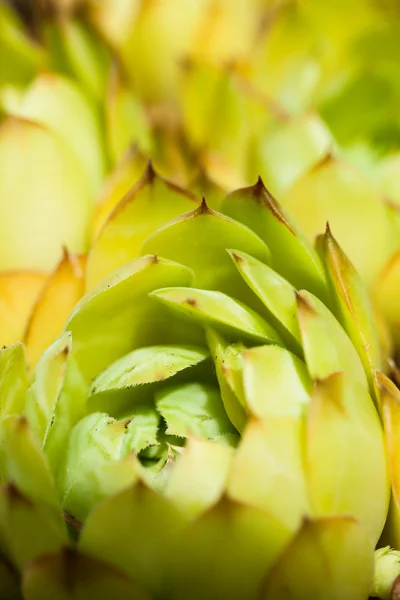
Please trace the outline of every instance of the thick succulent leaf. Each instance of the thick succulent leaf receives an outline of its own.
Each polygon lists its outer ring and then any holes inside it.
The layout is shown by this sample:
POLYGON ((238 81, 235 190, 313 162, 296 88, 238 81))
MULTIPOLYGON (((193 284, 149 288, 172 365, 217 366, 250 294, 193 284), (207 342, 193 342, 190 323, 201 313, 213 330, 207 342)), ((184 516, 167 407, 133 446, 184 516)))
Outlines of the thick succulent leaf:
POLYGON ((286 600, 290 598, 294 600, 344 600, 363 600, 369 596, 372 585, 374 563, 373 558, 373 548, 364 529, 356 521, 349 517, 339 517, 316 520, 306 520, 299 531, 283 553, 265 580, 260 598, 264 600, 286 600))
POLYGON ((350 261, 327 228, 325 236, 319 237, 318 246, 323 257, 331 287, 334 295, 336 305, 335 309, 339 320, 348 334, 358 352, 365 369, 370 386, 375 397, 373 373, 375 369, 382 370, 382 358, 378 332, 373 311, 371 300, 358 274, 350 261))
POLYGON ((297 354, 301 356, 301 339, 296 308, 295 291, 292 285, 271 268, 262 262, 251 256, 235 249, 228 251, 242 277, 253 291, 259 298, 268 310, 268 318, 277 330, 284 341, 286 346, 297 354))
POLYGON ((131 146, 113 170, 104 181, 96 206, 94 207, 93 224, 93 232, 92 237, 94 242, 109 216, 120 201, 129 191, 140 178, 146 166, 146 160, 144 156, 136 146, 131 146))
POLYGON ((284 348, 273 345, 268 345, 244 350, 242 354, 243 382, 245 398, 249 410, 255 417, 266 420, 274 416, 301 416, 309 402, 312 382, 304 362, 284 348))
POLYGON ((128 453, 130 449, 126 444, 125 435, 130 433, 127 428, 129 423, 117 421, 102 413, 93 413, 80 421, 71 431, 69 439, 65 462, 60 480, 63 507, 75 518, 84 521, 90 511, 95 505, 106 497, 118 492, 137 480, 140 469, 137 459, 133 455, 128 453))
POLYGON ((200 168, 189 184, 189 189, 194 190, 197 195, 202 198, 206 198, 207 204, 208 207, 215 211, 219 211, 220 206, 223 199, 227 192, 221 188, 210 176, 208 172, 204 168, 200 168))
POLYGON ((38 297, 47 278, 47 274, 39 271, 2 271, 0 274, 0 345, 9 345, 22 340, 24 336, 25 329, 28 324, 30 316, 38 297))
POLYGON ((301 291, 296 297, 298 321, 300 326, 304 355, 308 370, 313 379, 323 379, 338 371, 342 371, 364 386, 368 387, 366 375, 359 355, 345 331, 327 307, 316 297, 305 291, 301 291))
POLYGON ((191 518, 196 518, 220 499, 226 487, 229 472, 234 454, 234 450, 228 446, 214 441, 204 440, 193 435, 189 435, 185 448, 173 469, 165 490, 165 495, 186 515, 191 518))
POLYGON ((20 493, 18 489, 10 483, 0 488, 0 536, 10 558, 15 566, 20 570, 30 561, 44 553, 59 549, 68 542, 67 533, 61 514, 56 512, 41 502, 32 501, 20 493))
POLYGON ((276 518, 266 512, 223 498, 219 503, 189 525, 182 534, 174 551, 170 556, 167 587, 170 597, 174 600, 183 600, 189 597, 195 600, 228 598, 232 600, 256 600, 261 582, 265 574, 272 565, 290 539, 290 531, 276 518))
POLYGON ((367 390, 340 372, 316 382, 308 412, 305 443, 305 452, 308 487, 312 513, 315 517, 349 515, 354 516, 367 532, 373 545, 377 543, 385 522, 389 501, 389 479, 387 468, 383 435, 379 418, 367 390))
POLYGON ((258 342, 273 343, 281 343, 279 336, 269 324, 256 313, 246 306, 221 292, 181 287, 171 287, 156 290, 149 295, 169 307, 176 313, 192 320, 207 325, 211 325, 230 336, 240 340, 243 338, 258 342))
POLYGON ((129 452, 133 451, 137 454, 149 446, 157 446, 159 443, 157 437, 160 421, 160 415, 152 407, 144 405, 135 406, 134 412, 130 415, 128 424, 125 421, 125 433, 122 448, 122 456, 126 456, 129 452))
POLYGON ((169 386, 155 393, 155 405, 165 421, 167 426, 166 434, 186 437, 189 432, 206 439, 214 439, 223 434, 236 432, 228 418, 218 389, 196 382, 181 385, 169 386))
POLYGON ((66 332, 44 352, 39 361, 33 374, 31 384, 27 391, 25 412, 31 427, 40 443, 49 463, 56 481, 60 471, 59 465, 63 463, 65 456, 69 434, 72 428, 86 413, 86 402, 88 391, 88 387, 71 354, 71 334, 66 332))
POLYGON ((65 251, 61 261, 55 270, 49 277, 37 298, 32 310, 24 335, 24 340, 30 365, 33 368, 44 351, 62 332, 68 317, 75 305, 80 299, 84 292, 84 257, 73 255, 65 251))
POLYGON ((310 510, 305 473, 303 462, 303 439, 304 435, 302 419, 297 417, 289 416, 274 416, 265 421, 257 420, 250 420, 245 429, 240 443, 235 455, 228 486, 228 492, 230 497, 270 513, 292 530, 296 529, 304 516, 310 514, 310 510))
POLYGON ((374 297, 381 308, 385 317, 392 329, 396 346, 399 347, 400 341, 400 319, 398 302, 400 285, 400 252, 396 252, 385 266, 378 278, 376 284, 374 291, 374 297))
POLYGON ((180 217, 154 232, 145 242, 141 250, 141 254, 154 254, 176 261, 182 262, 193 270, 195 275, 194 284, 197 288, 213 290, 217 289, 244 302, 253 308, 257 309, 259 305, 254 295, 237 272, 226 252, 226 248, 234 247, 247 252, 265 262, 269 261, 270 253, 264 242, 252 231, 242 224, 214 211, 210 210, 204 199, 199 208, 180 217), (204 243, 194 243, 194 240, 202 240, 204 243))
POLYGON ((0 423, 6 417, 10 415, 21 415, 25 406, 25 396, 28 385, 28 374, 24 347, 20 342, 0 350, 0 423))
POLYGON ((168 558, 171 554, 174 543, 184 527, 186 521, 179 511, 167 500, 141 483, 137 484, 105 501, 91 514, 81 535, 79 546, 83 551, 120 569, 154 595, 162 595, 165 591, 165 577, 168 558))
POLYGON ((372 284, 376 276, 389 257, 394 248, 391 228, 385 207, 375 187, 367 176, 350 165, 329 155, 303 175, 282 198, 282 203, 297 222, 309 239, 313 240, 324 228, 328 220, 343 250, 350 258, 362 278, 368 285, 372 284))
POLYGON ((189 346, 153 346, 134 350, 111 365, 93 381, 88 407, 92 410, 101 410, 112 415, 121 414, 122 410, 127 410, 139 401, 144 401, 151 398, 156 386, 152 385, 166 380, 180 372, 205 360, 208 356, 207 351, 201 347, 189 346))
POLYGON ((213 359, 222 399, 227 416, 236 429, 241 433, 247 421, 247 409, 245 404, 242 381, 242 375, 241 354, 243 347, 239 345, 232 345, 227 343, 224 338, 211 328, 207 328, 207 340, 210 352, 213 359))
POLYGON ((0 239, 0 269, 47 269, 55 267, 62 255, 62 246, 66 245, 71 252, 85 252, 88 242, 88 228, 92 207, 92 198, 84 169, 70 148, 51 130, 33 121, 29 121, 9 116, 0 123, 0 194, 2 198, 13 198, 12 202, 2 203, 0 207, 1 234, 0 239), (15 174, 24 172, 24 177, 16 177, 15 174))
POLYGON ((384 541, 396 548, 400 546, 400 479, 398 465, 400 453, 400 441, 398 433, 400 426, 400 390, 383 374, 377 371, 375 375, 383 423, 387 457, 391 486, 391 498, 388 518, 386 524, 384 534, 384 541))
POLYGON ((284 277, 298 289, 304 288, 309 290, 324 300, 327 296, 326 276, 319 258, 309 242, 284 212, 265 187, 260 177, 258 182, 253 186, 236 191, 226 197, 221 206, 222 212, 245 224, 258 234, 265 241, 272 253, 272 266, 284 277))
POLYGON ((0 600, 22 600, 18 578, 15 568, 10 562, 9 560, 0 555, 0 600))
POLYGON ((1 468, 3 479, 16 485, 28 498, 38 502, 42 502, 58 511, 59 505, 57 493, 47 460, 42 452, 38 441, 30 428, 26 417, 10 416, 3 421, 1 432, 1 451, 0 456, 2 463, 1 468))
POLYGON ((65 328, 72 332, 74 343, 72 351, 77 360, 79 366, 88 379, 95 377, 110 364, 134 348, 155 343, 185 343, 182 338, 190 338, 190 343, 194 343, 199 339, 185 323, 185 330, 179 328, 179 324, 172 325, 169 313, 162 311, 162 307, 148 296, 149 292, 165 285, 189 285, 192 278, 191 270, 181 265, 153 256, 146 256, 126 265, 101 282, 96 288, 86 294, 75 308, 65 328))
POLYGON ((114 209, 95 240, 88 258, 87 271, 87 288, 90 289, 108 274, 139 255, 144 241, 154 231, 174 217, 193 209, 197 200, 195 196, 160 177, 149 163, 142 177, 114 209))
POLYGON ((24 570, 22 586, 25 600, 107 600, 114 598, 121 600, 150 600, 149 595, 138 587, 131 579, 117 569, 102 561, 98 560, 67 547, 55 552, 43 555, 32 561, 24 570))
POLYGON ((98 193, 105 166, 103 143, 100 122, 96 114, 95 105, 91 104, 79 87, 71 80, 56 73, 46 72, 37 76, 25 92, 20 102, 11 107, 11 113, 19 117, 32 120, 42 124, 58 134, 74 153, 77 159, 84 167, 93 198, 98 193))

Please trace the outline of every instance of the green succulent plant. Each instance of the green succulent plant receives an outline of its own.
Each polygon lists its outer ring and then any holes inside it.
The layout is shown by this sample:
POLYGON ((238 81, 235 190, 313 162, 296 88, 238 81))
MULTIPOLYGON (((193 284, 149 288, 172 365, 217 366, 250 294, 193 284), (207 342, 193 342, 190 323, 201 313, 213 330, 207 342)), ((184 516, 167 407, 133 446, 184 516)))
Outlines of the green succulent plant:
POLYGON ((313 247, 260 181, 220 200, 218 212, 155 173, 150 165, 137 185, 117 207, 96 238, 89 258, 86 279, 87 292, 71 312, 63 334, 43 353, 31 375, 27 371, 25 347, 17 342, 0 353, 0 471, 3 484, 0 490, 0 598, 34 600, 97 598, 179 599, 327 599, 366 600, 373 586, 373 552, 385 524, 390 494, 383 433, 378 374, 385 366, 369 297, 353 267, 328 229, 313 247), (108 276, 99 271, 107 255, 108 276))

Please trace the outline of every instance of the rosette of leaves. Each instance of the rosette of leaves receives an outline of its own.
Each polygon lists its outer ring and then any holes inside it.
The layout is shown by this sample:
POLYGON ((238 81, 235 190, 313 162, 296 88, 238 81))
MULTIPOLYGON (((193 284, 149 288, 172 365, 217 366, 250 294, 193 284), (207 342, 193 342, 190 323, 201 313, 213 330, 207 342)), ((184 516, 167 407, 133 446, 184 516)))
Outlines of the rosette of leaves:
POLYGON ((0 598, 34 600, 97 598, 162 599, 331 599, 364 600, 372 588, 374 551, 386 519, 390 495, 379 395, 385 364, 369 298, 357 274, 328 228, 313 247, 261 182, 213 201, 214 210, 191 194, 163 180, 149 167, 141 180, 119 204, 100 229, 87 261, 85 284, 88 290, 70 314, 63 333, 40 357, 33 372, 28 374, 23 344, 8 346, 0 355, 1 482, 0 495, 0 598))

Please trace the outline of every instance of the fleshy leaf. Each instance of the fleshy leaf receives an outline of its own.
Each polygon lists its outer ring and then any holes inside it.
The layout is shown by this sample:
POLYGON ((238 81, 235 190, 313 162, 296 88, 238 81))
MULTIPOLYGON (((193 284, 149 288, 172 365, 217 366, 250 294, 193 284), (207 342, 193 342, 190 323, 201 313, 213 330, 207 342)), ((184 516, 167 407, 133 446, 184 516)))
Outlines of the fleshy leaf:
POLYGON ((398 466, 398 462, 400 454, 400 442, 398 434, 400 426, 400 392, 393 382, 388 379, 384 374, 377 371, 375 375, 378 393, 378 398, 380 402, 386 448, 387 459, 391 485, 391 498, 388 517, 386 523, 383 537, 386 542, 397 548, 400 543, 400 480, 398 466))
POLYGON ((58 511, 59 505, 57 493, 48 463, 35 436, 30 428, 26 417, 10 416, 3 421, 1 432, 1 457, 3 464, 1 470, 5 480, 14 484, 27 498, 35 501, 42 502, 58 511))
POLYGON ((326 278, 320 259, 309 242, 284 212, 265 187, 260 177, 258 181, 254 186, 241 189, 228 195, 221 205, 221 212, 245 224, 258 234, 265 241, 272 253, 272 266, 297 289, 305 288, 311 291, 324 300, 327 296, 326 278))
POLYGON ((371 300, 358 274, 350 261, 338 244, 327 227, 325 235, 318 238, 318 246, 323 257, 331 287, 334 294, 336 305, 337 316, 358 352, 366 372, 371 391, 375 395, 373 374, 375 369, 382 370, 382 359, 378 331, 375 321, 371 300))
POLYGON ((0 345, 8 345, 22 340, 24 335, 24 331, 29 321, 30 315, 39 294, 47 278, 47 274, 37 271, 4 271, 0 273, 0 345))
POLYGON ((24 340, 30 365, 33 368, 44 351, 62 332, 68 317, 75 305, 80 299, 84 292, 84 258, 66 252, 56 269, 48 278, 45 285, 38 296, 32 310, 27 327, 24 333, 24 340))
POLYGON ((348 515, 354 516, 367 532, 373 545, 377 543, 385 522, 389 501, 389 485, 383 436, 380 422, 373 403, 366 389, 340 372, 325 379, 316 382, 308 412, 305 445, 306 466, 310 501, 313 515, 317 517, 348 515))
POLYGON ((71 431, 62 476, 62 500, 63 506, 73 517, 83 521, 95 505, 106 497, 120 491, 137 480, 140 467, 136 458, 131 454, 126 454, 129 450, 126 445, 125 437, 129 422, 116 421, 105 414, 93 413, 80 421, 71 431))
POLYGON ((189 337, 191 343, 195 343, 198 339, 186 324, 185 329, 171 325, 170 314, 162 311, 160 305, 148 297, 149 292, 165 285, 189 285, 192 278, 192 272, 185 267, 176 263, 152 256, 146 256, 129 263, 105 279, 95 288, 86 294, 76 306, 65 328, 72 332, 74 342, 72 352, 86 377, 90 379, 98 375, 110 364, 134 348, 155 343, 185 343, 189 337))
POLYGON ((71 548, 64 548, 59 551, 41 556, 31 562, 24 571, 22 588, 25 600, 107 600, 114 598, 121 600, 150 600, 149 595, 138 587, 133 581, 117 569, 102 561, 78 552, 71 548))
POLYGON ((28 385, 28 374, 24 347, 20 342, 0 350, 0 421, 10 415, 21 415, 25 406, 25 396, 28 385))
POLYGON ((379 275, 374 290, 374 296, 393 332, 396 347, 400 346, 400 319, 398 302, 400 285, 400 251, 397 251, 391 258, 379 275))
POLYGON ((199 383, 194 382, 165 388, 155 393, 155 405, 167 424, 166 434, 186 437, 189 432, 207 439, 213 439, 223 434, 235 431, 226 414, 218 389, 199 383))
POLYGON ((143 243, 147 237, 159 227, 178 215, 192 209, 197 197, 165 180, 156 174, 151 164, 149 164, 142 177, 137 183, 125 196, 115 208, 101 230, 93 245, 88 258, 87 269, 87 288, 90 289, 104 277, 122 265, 138 257, 143 243))
POLYGON ((310 510, 302 455, 303 439, 303 424, 301 418, 290 416, 274 416, 265 421, 250 420, 245 429, 235 456, 228 486, 228 493, 230 497, 270 513, 292 530, 296 529, 304 516, 310 514, 310 510))
POLYGON ((231 465, 234 452, 232 448, 214 441, 210 441, 189 435, 185 448, 173 470, 164 494, 182 511, 190 518, 196 518, 221 498, 227 484, 229 469, 231 465))
POLYGON ((301 338, 299 328, 296 309, 295 292, 293 286, 270 267, 255 258, 235 249, 228 251, 231 257, 243 278, 253 291, 259 298, 268 310, 268 318, 277 330, 287 346, 297 354, 301 356, 302 351, 300 342, 301 338))
POLYGON ((261 419, 267 419, 272 416, 301 416, 309 402, 312 383, 304 362, 284 348, 272 345, 243 350, 242 356, 244 393, 247 405, 252 414, 261 419))
POLYGON ((318 520, 306 520, 299 531, 290 543, 265 579, 260 597, 263 600, 285 600, 289 597, 294 600, 344 600, 363 600, 368 597, 372 587, 373 571, 373 548, 363 528, 351 517, 337 517, 318 520))
POLYGON ((0 536, 7 549, 7 553, 18 569, 22 570, 28 562, 46 552, 52 551, 62 547, 68 541, 66 528, 62 519, 61 512, 57 513, 43 503, 34 501, 25 497, 11 483, 0 488, 0 536))
POLYGON ((176 508, 167 500, 140 482, 132 487, 104 501, 89 517, 80 539, 79 546, 81 550, 120 569, 154 595, 164 594, 167 559, 171 554, 173 544, 185 525, 185 520, 176 508))
POLYGON ((325 305, 317 298, 308 292, 302 291, 296 296, 298 319, 300 326, 304 355, 308 370, 313 379, 323 379, 338 371, 344 372, 364 386, 368 387, 366 375, 360 358, 344 329, 325 305))
POLYGON ((278 335, 270 325, 255 312, 241 303, 226 295, 217 291, 178 287, 155 290, 150 295, 169 307, 175 312, 198 322, 216 327, 228 335, 260 342, 281 343, 278 335))
POLYGON ((234 600, 252 599, 256 597, 265 573, 272 565, 290 539, 290 532, 278 519, 266 512, 222 498, 219 503, 190 524, 182 534, 174 551, 169 557, 168 582, 169 597, 175 600, 184 600, 189 597, 194 600, 202 600, 206 598, 212 600, 227 598, 234 600))
POLYGON ((252 231, 242 224, 210 209, 204 199, 199 208, 178 218, 155 231, 145 242, 141 250, 141 254, 155 254, 172 260, 181 262, 192 269, 194 273, 194 286, 203 289, 218 290, 246 303, 257 310, 259 303, 238 274, 225 250, 233 246, 245 251, 259 259, 268 262, 270 257, 269 249, 263 241, 252 231), (208 241, 205 243, 194 243, 194 239, 208 241))
POLYGON ((134 350, 111 365, 93 381, 89 403, 89 408, 96 410, 102 410, 112 415, 119 414, 125 409, 129 410, 136 402, 148 399, 153 393, 153 385, 172 377, 178 373, 205 360, 208 355, 206 350, 196 346, 154 346, 134 350))
POLYGON ((400 569, 400 555, 399 551, 393 550, 388 545, 387 547, 376 549, 375 554, 374 585, 371 593, 374 598, 378 598, 382 600, 394 600, 396 596, 396 585, 395 580, 399 581, 400 569))
POLYGON ((211 355, 213 359, 222 399, 226 413, 235 428, 241 433, 247 420, 247 409, 245 405, 241 373, 241 352, 244 347, 237 345, 230 345, 213 329, 207 327, 207 340, 211 355))

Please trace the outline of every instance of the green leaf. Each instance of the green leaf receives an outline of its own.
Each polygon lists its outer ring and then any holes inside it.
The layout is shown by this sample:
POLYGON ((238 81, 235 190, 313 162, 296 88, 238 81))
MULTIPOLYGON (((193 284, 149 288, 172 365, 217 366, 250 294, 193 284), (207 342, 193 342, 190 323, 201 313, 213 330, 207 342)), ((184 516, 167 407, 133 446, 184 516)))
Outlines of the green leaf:
POLYGON ((81 550, 120 569, 156 597, 164 595, 167 560, 171 554, 173 544, 185 525, 185 520, 179 511, 167 500, 139 482, 139 483, 103 502, 90 516, 82 533, 79 544, 81 550))
POLYGON ((241 303, 220 292, 180 287, 172 287, 155 290, 150 295, 169 307, 175 312, 202 324, 210 324, 221 330, 228 335, 240 339, 248 339, 258 342, 281 343, 279 336, 270 325, 255 312, 241 303))
POLYGON ((130 409, 137 403, 151 398, 157 383, 167 380, 182 371, 200 363, 207 358, 208 354, 206 350, 196 346, 174 346, 152 346, 135 350, 118 360, 110 366, 93 381, 88 407, 92 410, 101 410, 114 416, 130 409))
POLYGON ((149 595, 138 587, 133 581, 117 569, 102 561, 78 552, 71 548, 64 548, 58 551, 46 554, 32 561, 24 571, 22 588, 25 600, 107 600, 114 598, 121 600, 151 600, 149 595))
POLYGON ((25 396, 28 384, 28 375, 25 351, 24 346, 20 343, 16 343, 0 351, 0 421, 10 415, 21 415, 24 409, 25 403, 25 396))
MULTIPOLYGON (((325 274, 320 259, 310 243, 290 219, 265 187, 260 177, 258 181, 254 186, 237 190, 226 197, 221 206, 221 212, 245 224, 258 234, 266 243, 272 252, 272 267, 297 289, 305 288, 313 292, 322 299, 326 299, 328 294, 325 274)), ((229 248, 236 247, 232 244, 229 248)))
POLYGON ((15 487, 11 483, 0 488, 0 536, 10 558, 20 571, 28 562, 46 552, 53 551, 67 544, 68 540, 66 528, 60 512, 56 512, 41 502, 37 502, 27 498, 15 487))
POLYGON ((268 262, 270 258, 270 252, 265 243, 252 231, 242 224, 212 210, 207 205, 204 199, 199 208, 191 212, 181 216, 157 230, 145 241, 141 250, 141 254, 155 254, 172 260, 181 262, 192 269, 194 273, 194 287, 211 290, 215 289, 246 303, 251 307, 257 309, 259 304, 233 266, 225 250, 233 246, 245 251, 259 259, 268 262), (196 244, 193 240, 200 240, 196 244))
POLYGON ((129 263, 106 278, 95 288, 85 295, 75 308, 66 326, 66 330, 71 331, 73 338, 72 354, 75 358, 80 369, 89 380, 95 377, 113 362, 136 347, 174 342, 179 343, 196 343, 199 337, 195 330, 185 325, 185 328, 171 322, 171 315, 162 309, 158 303, 148 297, 149 292, 166 285, 189 285, 193 276, 189 269, 176 263, 152 256, 146 256, 129 263))
POLYGON ((343 600, 344 594, 347 600, 362 600, 368 597, 372 587, 374 562, 373 549, 364 529, 351 517, 337 517, 317 520, 305 520, 301 528, 284 551, 279 559, 265 579, 260 597, 263 600, 285 600, 289 597, 295 600, 343 600))
POLYGON ((242 354, 243 383, 245 399, 250 412, 259 419, 267 419, 272 416, 282 415, 302 416, 310 400, 310 394, 312 387, 312 382, 304 362, 284 348, 273 345, 268 345, 244 350, 242 354))
POLYGON ((235 431, 227 416, 218 390, 209 386, 199 383, 188 383, 188 384, 172 386, 156 392, 155 397, 156 408, 165 420, 167 425, 166 434, 187 437, 189 432, 207 439, 212 439, 226 433, 235 431))
POLYGON ((292 285, 271 268, 265 264, 243 252, 235 250, 228 250, 229 253, 235 265, 245 281, 262 302, 268 310, 268 318, 277 330, 288 348, 302 357, 301 340, 296 308, 295 291, 292 285))

